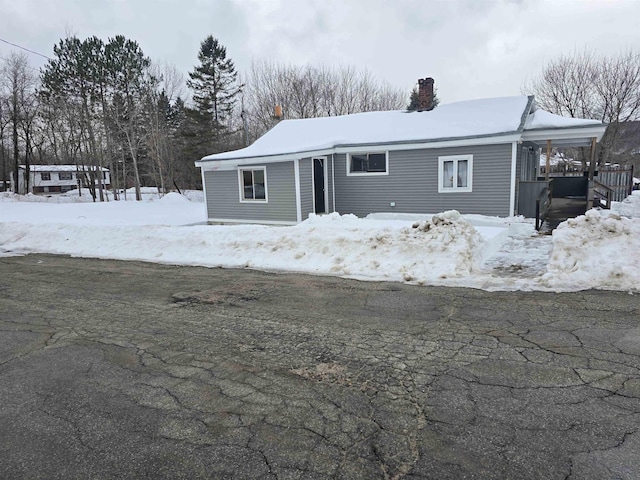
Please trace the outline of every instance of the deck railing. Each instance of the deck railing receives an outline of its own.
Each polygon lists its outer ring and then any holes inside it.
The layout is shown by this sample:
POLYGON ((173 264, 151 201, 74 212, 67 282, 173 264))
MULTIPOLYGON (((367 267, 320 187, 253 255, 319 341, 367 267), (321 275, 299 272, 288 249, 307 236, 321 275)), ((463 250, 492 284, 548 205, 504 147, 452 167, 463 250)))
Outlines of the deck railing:
POLYGON ((596 180, 594 180, 594 206, 598 206, 605 209, 610 209, 612 200, 614 194, 614 190, 608 186, 603 184, 596 180))

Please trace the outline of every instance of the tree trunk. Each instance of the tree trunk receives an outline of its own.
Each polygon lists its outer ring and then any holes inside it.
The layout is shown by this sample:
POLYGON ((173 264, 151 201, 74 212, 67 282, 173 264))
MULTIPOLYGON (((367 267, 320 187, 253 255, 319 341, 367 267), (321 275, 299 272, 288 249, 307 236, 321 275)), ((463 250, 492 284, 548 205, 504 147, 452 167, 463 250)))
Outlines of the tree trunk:
POLYGON ((28 131, 25 136, 25 193, 30 193, 30 171, 31 173, 30 164, 30 159, 31 153, 30 151, 31 147, 30 136, 28 131))
POLYGON ((18 118, 17 105, 17 100, 15 97, 18 96, 14 94, 14 101, 13 111, 12 126, 13 146, 14 168, 14 193, 20 193, 19 184, 19 154, 18 135, 17 116, 18 118))

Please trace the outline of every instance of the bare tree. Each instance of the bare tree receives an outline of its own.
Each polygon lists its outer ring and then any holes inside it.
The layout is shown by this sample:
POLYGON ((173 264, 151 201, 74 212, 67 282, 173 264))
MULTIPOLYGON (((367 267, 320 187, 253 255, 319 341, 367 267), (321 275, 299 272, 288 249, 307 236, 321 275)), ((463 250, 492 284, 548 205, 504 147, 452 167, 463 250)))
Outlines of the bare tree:
POLYGON ((243 97, 243 103, 254 139, 273 126, 274 106, 281 105, 285 118, 308 118, 348 114, 368 111, 402 109, 406 100, 406 93, 385 83, 378 82, 368 71, 360 72, 349 66, 334 67, 322 66, 295 66, 266 61, 258 61, 253 63, 246 82, 246 90, 243 97))
POLYGON ((26 138, 25 159, 26 168, 24 178, 25 192, 29 192, 30 168, 29 164, 30 154, 30 137, 31 127, 34 116, 33 112, 35 95, 36 77, 31 71, 26 54, 13 53, 5 61, 0 76, 0 81, 2 88, 6 93, 6 106, 11 127, 13 149, 14 189, 17 193, 19 189, 20 155, 20 131, 27 132, 26 138))
POLYGON ((3 95, 0 89, 0 155, 2 166, 2 186, 1 190, 5 191, 7 187, 7 156, 5 148, 5 132, 7 129, 10 122, 9 111, 9 106, 8 99, 3 95))
POLYGON ((621 153, 621 124, 640 119, 640 53, 630 51, 614 56, 597 56, 587 50, 560 57, 548 63, 543 69, 541 75, 523 88, 524 92, 534 94, 539 105, 544 109, 557 114, 579 118, 598 118, 609 125, 599 147, 599 164, 612 161, 614 155, 621 153))

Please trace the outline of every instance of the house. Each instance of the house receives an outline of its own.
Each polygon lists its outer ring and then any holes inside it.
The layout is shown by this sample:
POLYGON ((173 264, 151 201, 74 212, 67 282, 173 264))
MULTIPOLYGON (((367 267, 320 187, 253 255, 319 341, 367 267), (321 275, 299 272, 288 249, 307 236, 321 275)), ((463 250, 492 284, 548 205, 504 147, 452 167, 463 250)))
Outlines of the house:
POLYGON ((294 224, 307 218, 310 213, 336 212, 361 216, 376 212, 431 213, 452 209, 465 213, 505 216, 521 213, 530 216, 532 202, 543 187, 538 180, 540 147, 592 146, 601 139, 606 127, 600 121, 565 118, 538 109, 533 97, 521 96, 472 100, 442 105, 428 111, 433 97, 433 79, 423 79, 418 83, 422 110, 373 112, 331 117, 282 121, 251 145, 243 149, 206 156, 195 163, 201 170, 209 223, 226 223, 294 224))
MULTIPOLYGON (((37 194, 63 193, 81 187, 86 187, 89 183, 89 170, 96 167, 91 167, 71 165, 29 165, 30 173, 29 188, 32 193, 37 194)), ((25 179, 26 167, 20 164, 18 179, 18 193, 25 194, 25 179)), ((101 168, 103 179, 103 188, 107 189, 110 188, 110 171, 106 168, 101 168)), ((14 179, 12 174, 11 181, 11 189, 15 192, 14 183, 14 179)))

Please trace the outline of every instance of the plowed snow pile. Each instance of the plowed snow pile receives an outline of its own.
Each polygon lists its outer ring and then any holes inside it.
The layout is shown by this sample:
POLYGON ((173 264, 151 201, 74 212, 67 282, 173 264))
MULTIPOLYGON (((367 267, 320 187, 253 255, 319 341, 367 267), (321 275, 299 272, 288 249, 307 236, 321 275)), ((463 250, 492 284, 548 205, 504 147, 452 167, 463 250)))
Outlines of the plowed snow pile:
POLYGON ((640 287, 640 223, 631 219, 593 209, 588 211, 585 215, 563 222, 553 233, 553 248, 546 274, 542 275, 541 283, 550 287, 571 288, 579 289, 596 288, 637 291, 640 287))
POLYGON ((121 260, 137 260, 169 264, 236 268, 305 273, 355 278, 365 280, 406 282, 416 284, 470 287, 488 290, 522 290, 571 291, 592 288, 600 288, 640 292, 640 191, 613 206, 611 211, 590 211, 585 215, 561 224, 551 237, 535 232, 533 222, 519 217, 500 218, 477 215, 460 215, 456 210, 435 214, 377 213, 365 218, 339 214, 315 215, 293 226, 237 225, 204 225, 205 213, 202 191, 192 197, 172 193, 162 197, 149 193, 142 202, 125 201, 62 203, 62 197, 41 197, 0 194, 0 257, 33 253, 47 253, 121 260))
POLYGON ((377 278, 422 283, 437 283, 442 280, 468 275, 478 267, 482 257, 482 248, 485 242, 475 229, 456 210, 434 215, 431 220, 414 223, 412 227, 393 228, 389 227, 380 228, 380 222, 360 219, 352 215, 333 214, 321 216, 312 215, 307 221, 291 229, 300 232, 300 237, 295 233, 291 235, 289 247, 293 256, 303 268, 312 267, 319 273, 344 275, 359 278, 377 278), (304 239, 298 250, 295 238, 304 239))
MULTIPOLYGON (((431 220, 414 223, 381 221, 360 219, 352 215, 331 214, 320 216, 311 215, 308 220, 292 227, 273 227, 252 225, 183 227, 149 226, 142 228, 131 225, 109 226, 93 226, 56 224, 50 226, 9 223, 0 224, 0 253, 10 254, 36 252, 193 265, 228 267, 311 273, 375 280, 390 280, 416 283, 445 284, 453 280, 467 277, 479 267, 486 241, 456 210, 433 215, 431 220)), ((182 204, 180 198, 166 198, 165 204, 182 204)))
POLYGON ((634 190, 631 195, 621 202, 614 202, 611 208, 615 213, 633 218, 640 218, 640 190, 634 190))

